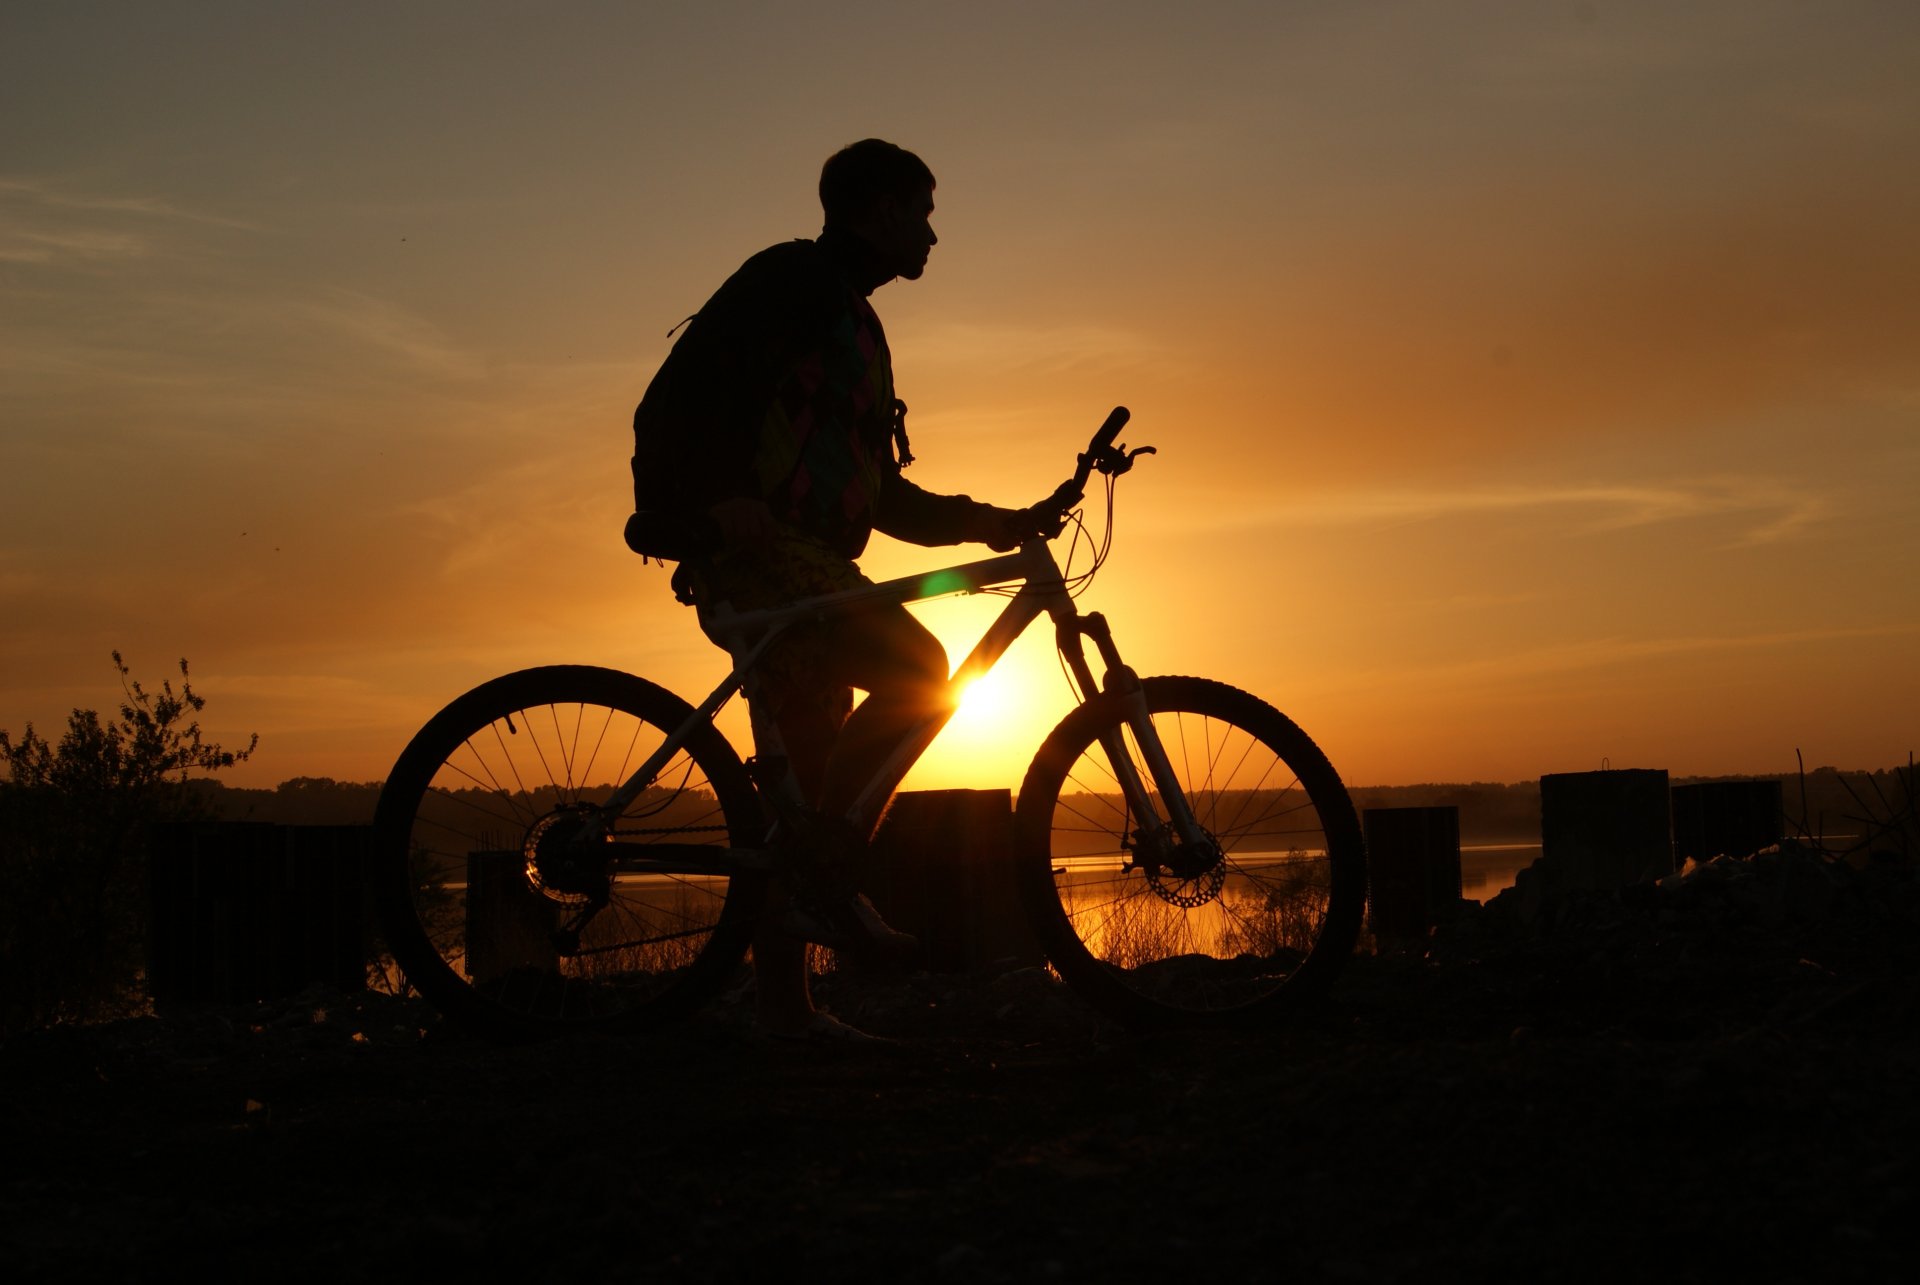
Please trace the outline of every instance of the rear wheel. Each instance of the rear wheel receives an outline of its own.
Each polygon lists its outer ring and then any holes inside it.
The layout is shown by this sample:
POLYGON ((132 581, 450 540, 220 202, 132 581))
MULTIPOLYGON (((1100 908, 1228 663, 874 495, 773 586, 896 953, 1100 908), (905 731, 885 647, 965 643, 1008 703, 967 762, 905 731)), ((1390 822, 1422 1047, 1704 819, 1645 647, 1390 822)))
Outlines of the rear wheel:
POLYGON ((1122 697, 1103 693, 1070 714, 1046 741, 1023 782, 1017 812, 1019 883, 1039 938, 1058 972, 1090 1003, 1128 1024, 1222 1024, 1274 1016, 1316 991, 1353 951, 1367 896, 1364 849, 1355 809, 1335 771, 1311 740, 1285 716, 1246 692, 1203 679, 1165 677, 1142 680, 1152 724, 1201 832, 1197 841, 1183 841, 1167 823, 1157 791, 1151 818, 1137 815, 1122 795, 1108 746, 1117 747, 1151 789, 1152 779, 1122 697))
POLYGON ((701 723, 608 829, 600 806, 693 711, 680 698, 638 677, 590 667, 547 667, 506 675, 461 696, 428 723, 403 752, 382 792, 376 817, 375 900, 390 949, 409 982, 450 1017, 500 1038, 525 1038, 572 1029, 634 1026, 681 1015, 732 977, 748 944, 764 891, 761 876, 739 872, 726 853, 757 844, 761 831, 757 796, 737 755, 710 724, 701 723))

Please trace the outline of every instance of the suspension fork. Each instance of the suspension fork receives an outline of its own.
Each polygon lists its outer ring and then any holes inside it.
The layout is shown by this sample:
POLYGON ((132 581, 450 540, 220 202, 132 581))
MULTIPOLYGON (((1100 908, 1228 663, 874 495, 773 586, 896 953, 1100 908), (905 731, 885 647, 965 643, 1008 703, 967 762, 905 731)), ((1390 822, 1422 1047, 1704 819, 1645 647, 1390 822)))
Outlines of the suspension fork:
MULTIPOLYGON (((1165 812, 1165 820, 1182 844, 1204 843, 1208 838, 1198 823, 1154 725, 1139 675, 1121 659, 1108 623, 1101 613, 1093 612, 1056 620, 1056 642, 1086 699, 1097 690, 1118 697, 1142 759, 1165 812), (1082 641, 1091 637, 1105 667, 1104 681, 1096 687, 1082 641)), ((1103 731, 1099 738, 1113 773, 1132 812, 1141 822, 1141 833, 1157 827, 1162 818, 1154 806, 1148 784, 1139 776, 1120 727, 1103 731)))

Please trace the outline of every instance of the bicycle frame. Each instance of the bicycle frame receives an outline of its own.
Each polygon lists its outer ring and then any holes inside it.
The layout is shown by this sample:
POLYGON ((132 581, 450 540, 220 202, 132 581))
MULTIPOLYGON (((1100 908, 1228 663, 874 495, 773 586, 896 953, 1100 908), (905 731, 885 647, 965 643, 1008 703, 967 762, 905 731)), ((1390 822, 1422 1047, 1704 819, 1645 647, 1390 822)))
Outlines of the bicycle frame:
MULTIPOLYGON (((722 605, 711 618, 716 631, 727 637, 735 668, 598 809, 608 826, 655 778, 702 722, 711 722, 722 706, 745 686, 756 662, 783 633, 799 624, 834 618, 873 604, 905 604, 1021 584, 947 683, 948 697, 934 713, 909 728, 882 759, 879 768, 857 796, 847 817, 865 834, 909 770, 949 721, 967 684, 989 672, 1013 642, 1044 613, 1054 619, 1057 646, 1072 675, 1082 703, 1100 691, 1119 693, 1129 704, 1127 720, 1152 781, 1142 780, 1117 730, 1103 737, 1104 749, 1129 806, 1144 826, 1161 824, 1154 798, 1169 811, 1165 820, 1184 844, 1205 842, 1155 733, 1137 675, 1121 659, 1103 615, 1079 612, 1047 540, 1033 540, 1008 554, 803 600, 776 609, 734 612, 722 605), (1083 644, 1091 636, 1106 668, 1103 682, 1097 684, 1083 644)), ((796 810, 805 805, 790 777, 781 783, 787 797, 773 801, 796 810)), ((641 857, 633 863, 636 869, 659 869, 666 863, 641 857)), ((715 850, 704 847, 702 865, 711 870, 715 850)))

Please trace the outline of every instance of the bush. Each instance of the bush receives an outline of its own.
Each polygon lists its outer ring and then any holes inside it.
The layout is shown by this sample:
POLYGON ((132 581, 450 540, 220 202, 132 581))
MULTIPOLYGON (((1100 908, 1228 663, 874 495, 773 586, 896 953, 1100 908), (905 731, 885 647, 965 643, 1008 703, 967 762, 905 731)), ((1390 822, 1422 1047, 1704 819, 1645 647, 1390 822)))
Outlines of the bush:
POLYGON ((192 818, 198 805, 187 784, 194 772, 216 772, 249 757, 257 744, 257 734, 243 751, 230 751, 203 739, 197 717, 206 700, 192 690, 183 658, 179 691, 165 681, 156 695, 133 679, 118 650, 112 653, 124 691, 117 720, 103 721, 95 710, 75 709, 57 746, 38 736, 30 722, 18 742, 0 729, 0 758, 7 776, 0 784, 0 1020, 0 1032, 60 1021, 114 1016, 138 1005, 146 935, 146 840, 154 822, 192 818))

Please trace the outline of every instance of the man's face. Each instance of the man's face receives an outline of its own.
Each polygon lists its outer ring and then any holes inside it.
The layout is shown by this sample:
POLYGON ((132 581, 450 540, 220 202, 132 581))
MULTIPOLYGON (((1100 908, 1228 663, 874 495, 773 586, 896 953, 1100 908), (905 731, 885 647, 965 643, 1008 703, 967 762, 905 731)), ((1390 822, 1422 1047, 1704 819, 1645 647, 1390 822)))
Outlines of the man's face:
POLYGON ((884 198, 874 212, 867 239, 896 277, 915 281, 923 274, 932 246, 938 242, 929 221, 934 208, 932 184, 919 187, 904 197, 884 198))

